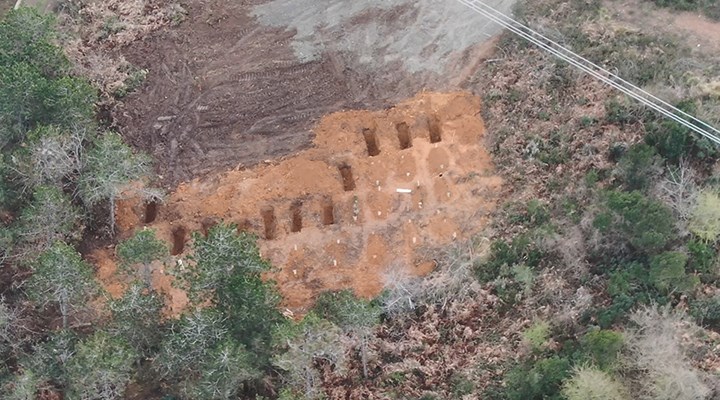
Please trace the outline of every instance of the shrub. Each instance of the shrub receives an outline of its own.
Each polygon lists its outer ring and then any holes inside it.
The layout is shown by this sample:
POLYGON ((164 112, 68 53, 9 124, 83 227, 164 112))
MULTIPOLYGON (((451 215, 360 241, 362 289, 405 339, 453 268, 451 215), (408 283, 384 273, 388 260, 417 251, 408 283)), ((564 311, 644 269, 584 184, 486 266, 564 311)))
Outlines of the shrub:
POLYGON ((121 339, 113 337, 104 332, 98 332, 76 345, 76 352, 68 364, 67 370, 69 383, 68 392, 68 398, 111 400, 122 398, 126 386, 132 377, 133 365, 138 355, 121 339))
POLYGON ((526 233, 516 237, 509 242, 502 240, 498 240, 492 243, 491 248, 491 255, 488 261, 479 265, 476 269, 477 278, 482 282, 491 282, 499 276, 503 266, 508 267, 522 263, 532 268, 537 267, 542 259, 543 255, 542 251, 536 245, 534 239, 530 233, 526 233))
POLYGON ((561 400, 560 390, 562 382, 571 374, 570 363, 567 359, 554 356, 549 358, 543 359, 538 361, 532 365, 528 365, 517 367, 510 371, 506 378, 507 398, 511 400, 561 400))
POLYGON ((567 400, 625 400, 630 398, 625 387, 606 372, 601 370, 590 367, 581 367, 574 370, 572 377, 564 383, 562 390, 563 394, 567 400))
MULTIPOLYGON (((608 209, 613 212, 615 217, 608 229, 614 229, 620 231, 628 242, 640 252, 652 254, 661 251, 674 236, 674 223, 671 211, 661 203, 649 199, 638 191, 629 192, 611 191, 606 193, 606 204, 608 209)), ((597 217, 594 222, 596 226, 600 224, 597 217)), ((601 221, 608 223, 610 221, 601 221)))
POLYGON ((696 207, 692 212, 691 218, 688 226, 689 230, 703 240, 710 242, 714 242, 720 234, 720 197, 717 193, 706 190, 699 194, 696 207))
POLYGON ((651 179, 657 172, 658 168, 658 160, 654 149, 648 145, 640 143, 630 147, 620 160, 618 164, 618 172, 624 184, 628 190, 640 190, 644 189, 648 186, 651 179))
POLYGON ((689 256, 679 252, 666 252, 650 258, 650 273, 649 278, 657 290, 663 293, 667 294, 675 292, 687 293, 693 290, 695 286, 699 283, 698 278, 694 276, 690 276, 685 273, 685 266, 689 256))
POLYGON ((690 314, 700 323, 714 329, 720 329, 720 295, 716 295, 712 297, 696 300, 690 303, 690 314))
POLYGON ((623 337, 621 333, 609 330, 597 330, 587 333, 581 340, 581 349, 584 354, 584 358, 590 360, 598 369, 607 370, 613 366, 617 359, 619 354, 623 347, 623 337))
POLYGON ((693 239, 687 243, 687 247, 689 255, 688 266, 691 271, 707 274, 716 274, 716 252, 712 245, 705 242, 693 239))
POLYGON ((550 336, 550 325, 545 321, 538 321, 522 332, 522 337, 525 343, 527 343, 533 351, 540 351, 544 346, 547 342, 550 336))

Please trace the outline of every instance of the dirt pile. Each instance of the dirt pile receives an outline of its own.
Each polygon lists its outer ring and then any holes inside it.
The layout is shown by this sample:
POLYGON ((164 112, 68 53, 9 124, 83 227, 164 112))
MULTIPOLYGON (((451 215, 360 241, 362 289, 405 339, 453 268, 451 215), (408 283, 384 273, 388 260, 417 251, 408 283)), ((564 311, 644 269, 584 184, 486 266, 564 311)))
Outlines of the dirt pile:
MULTIPOLYGON (((257 234, 262 253, 277 268, 267 276, 277 281, 287 308, 294 312, 304 312, 319 292, 330 289, 352 288, 361 296, 375 296, 383 289, 383 274, 391 268, 404 268, 414 274, 426 274, 435 266, 425 250, 468 237, 485 225, 487 215, 493 208, 502 181, 493 174, 490 157, 481 144, 485 130, 479 115, 480 99, 464 93, 437 94, 424 93, 389 110, 338 112, 325 117, 315 128, 314 146, 291 157, 249 169, 229 171, 212 179, 198 179, 180 185, 163 205, 149 207, 130 200, 119 204, 118 223, 125 235, 144 225, 157 230, 158 236, 174 246, 173 252, 178 259, 188 250, 189 232, 205 230, 222 220, 257 234)), ((175 311, 183 307, 184 294, 171 287, 166 272, 159 268, 155 273, 157 284, 171 296, 175 311)))

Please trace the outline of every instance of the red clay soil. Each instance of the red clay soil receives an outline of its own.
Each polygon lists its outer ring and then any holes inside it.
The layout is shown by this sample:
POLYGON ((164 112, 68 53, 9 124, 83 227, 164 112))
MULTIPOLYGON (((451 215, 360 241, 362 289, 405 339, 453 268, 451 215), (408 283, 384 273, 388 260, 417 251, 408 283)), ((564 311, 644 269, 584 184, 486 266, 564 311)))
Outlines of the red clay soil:
MULTIPOLYGON (((405 268, 410 273, 420 275, 430 272, 434 265, 422 250, 465 238, 479 231, 487 222, 487 214, 493 209, 501 181, 493 172, 490 156, 481 144, 485 130, 481 119, 479 98, 463 93, 438 94, 424 93, 389 110, 339 112, 327 116, 316 126, 314 146, 285 159, 248 169, 233 170, 209 179, 197 179, 180 185, 164 204, 157 206, 155 221, 146 224, 145 206, 136 200, 125 200, 118 205, 118 224, 124 236, 144 226, 157 230, 159 237, 174 245, 175 260, 182 260, 191 247, 188 232, 203 230, 223 219, 258 235, 261 252, 277 268, 267 276, 276 280, 284 299, 284 306, 294 313, 303 313, 322 290, 352 288, 358 295, 369 297, 379 294, 383 287, 383 276, 389 268, 405 268)), ((182 309, 186 301, 184 293, 172 287, 170 278, 160 266, 155 272, 155 284, 170 296, 172 313, 182 309)), ((113 279, 101 279, 109 286, 113 279)))

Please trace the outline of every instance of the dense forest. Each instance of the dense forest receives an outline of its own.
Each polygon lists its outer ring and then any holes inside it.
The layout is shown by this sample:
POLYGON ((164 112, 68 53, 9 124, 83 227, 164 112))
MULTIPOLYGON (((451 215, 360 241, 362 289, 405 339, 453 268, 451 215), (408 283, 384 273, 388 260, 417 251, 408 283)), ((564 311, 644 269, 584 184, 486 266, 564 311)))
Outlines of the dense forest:
MULTIPOLYGON (((79 73, 61 47, 63 34, 53 16, 24 7, 6 14, 0 23, 0 349, 0 396, 4 399, 313 399, 320 398, 463 399, 708 399, 720 397, 720 261, 717 254, 720 231, 720 182, 717 177, 720 152, 713 143, 625 98, 506 32, 499 40, 496 59, 477 73, 465 88, 482 96, 490 152, 505 183, 506 203, 499 206, 486 233, 437 254, 438 269, 425 278, 400 277, 376 299, 361 299, 348 290, 321 294, 312 310, 300 319, 289 319, 280 312, 281 299, 274 283, 262 277, 272 267, 261 257, 255 237, 226 222, 193 234, 188 265, 174 265, 175 284, 187 293, 191 304, 178 318, 167 317, 165 299, 150 283, 151 263, 170 263, 169 247, 148 228, 115 242, 115 203, 129 192, 159 202, 164 194, 154 187, 152 159, 128 146, 104 121, 96 104, 108 95, 79 73), (120 298, 112 298, 97 284, 94 267, 83 256, 85 249, 113 244, 123 272, 132 278, 120 298)), ((607 23, 607 9, 597 0, 520 2, 515 15, 533 27, 555 27, 548 33, 590 59, 617 69, 618 74, 639 85, 661 91, 676 106, 717 126, 720 121, 720 54, 696 53, 673 34, 626 29, 607 23)), ((709 17, 718 17, 716 2, 655 1, 658 5, 705 11, 709 17)))

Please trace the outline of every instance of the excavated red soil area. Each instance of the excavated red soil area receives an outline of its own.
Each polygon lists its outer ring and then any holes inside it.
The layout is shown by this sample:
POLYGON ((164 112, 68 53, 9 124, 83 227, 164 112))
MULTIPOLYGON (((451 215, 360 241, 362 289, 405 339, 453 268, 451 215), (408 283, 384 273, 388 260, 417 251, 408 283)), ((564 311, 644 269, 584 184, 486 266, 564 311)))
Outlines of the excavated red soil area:
MULTIPOLYGON (((124 236, 144 226, 155 229, 173 250, 175 260, 182 260, 191 247, 189 232, 206 229, 221 220, 233 223, 258 235, 261 252, 277 268, 267 276, 277 281, 285 306, 294 313, 301 313, 309 307, 318 293, 325 290, 351 288, 359 295, 369 297, 379 294, 383 287, 383 277, 388 268, 405 268, 412 274, 421 275, 430 272, 435 264, 425 250, 467 237, 479 231, 487 222, 487 215, 494 207, 502 179, 494 175, 490 157, 482 144, 484 125, 479 116, 480 98, 463 93, 438 94, 423 93, 388 110, 338 112, 324 117, 314 129, 314 147, 287 158, 248 169, 230 171, 211 179, 198 179, 180 185, 164 204, 149 207, 154 216, 151 223, 145 214, 148 207, 133 200, 122 201, 118 207, 118 224, 124 236)), ((173 312, 180 311, 186 302, 184 294, 171 286, 171 277, 160 267, 155 270, 155 284, 170 296, 173 312)), ((102 279, 118 295, 117 285, 110 280, 102 279)), ((114 268, 111 262, 105 261, 106 271, 114 268)), ((106 258, 107 254, 96 253, 95 258, 106 258)))

